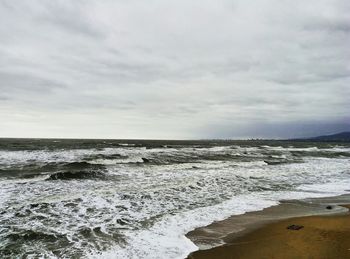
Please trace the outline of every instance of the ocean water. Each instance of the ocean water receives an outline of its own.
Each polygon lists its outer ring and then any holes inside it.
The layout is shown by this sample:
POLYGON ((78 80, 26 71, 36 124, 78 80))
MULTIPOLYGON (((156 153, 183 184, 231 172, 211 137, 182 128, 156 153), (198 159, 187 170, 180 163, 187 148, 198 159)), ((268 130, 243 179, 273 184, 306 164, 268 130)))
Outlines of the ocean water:
POLYGON ((66 140, 0 139, 0 258, 183 258, 198 248, 185 235, 190 230, 233 215, 262 209, 277 204, 281 200, 333 196, 350 192, 350 144, 272 141, 171 141, 121 140, 66 140))

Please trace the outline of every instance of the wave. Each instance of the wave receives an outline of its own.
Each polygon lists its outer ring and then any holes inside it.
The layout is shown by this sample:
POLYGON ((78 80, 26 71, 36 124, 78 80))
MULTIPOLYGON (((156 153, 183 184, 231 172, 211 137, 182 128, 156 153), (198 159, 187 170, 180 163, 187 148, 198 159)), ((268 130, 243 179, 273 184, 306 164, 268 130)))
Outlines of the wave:
POLYGON ((36 230, 26 230, 24 231, 16 232, 12 233, 7 236, 10 240, 17 241, 21 240, 26 241, 40 240, 51 241, 53 242, 57 241, 57 238, 64 237, 64 235, 59 233, 55 234, 49 233, 45 233, 41 231, 36 230))
POLYGON ((291 163, 304 162, 301 160, 296 160, 284 159, 282 160, 262 160, 268 165, 276 165, 287 164, 291 163))
POLYGON ((250 147, 233 145, 229 146, 217 146, 213 147, 201 146, 195 146, 155 145, 142 146, 124 143, 125 145, 107 148, 79 149, 45 150, 25 151, 8 151, 0 150, 0 176, 6 174, 10 174, 16 171, 24 171, 29 174, 38 171, 49 171, 56 170, 55 167, 59 167, 65 164, 84 163, 108 165, 123 164, 139 164, 144 163, 157 165, 170 164, 193 163, 199 162, 203 160, 212 161, 228 161, 247 162, 259 160, 283 160, 288 163, 299 162, 305 157, 346 158, 350 157, 349 148, 326 148, 311 147, 303 148, 275 146, 252 146, 250 147))
MULTIPOLYGON (((251 162, 242 162, 197 160, 204 157, 228 152, 224 147, 215 151, 206 149, 196 150, 191 149, 181 150, 142 150, 120 153, 129 157, 121 161, 141 161, 136 165, 111 165, 91 164, 92 161, 56 163, 46 164, 52 167, 49 172, 44 172, 50 179, 19 185, 0 181, 0 204, 4 211, 0 213, 1 226, 10 226, 2 235, 7 242, 6 235, 12 233, 11 226, 17 226, 23 230, 34 228, 49 234, 62 233, 72 239, 69 244, 53 244, 35 238, 32 242, 26 242, 20 239, 18 243, 25 247, 23 251, 40 257, 51 252, 53 247, 59 253, 51 258, 74 257, 86 257, 89 251, 96 251, 103 258, 102 252, 117 247, 116 254, 112 253, 110 258, 172 258, 180 256, 185 257, 192 249, 194 245, 182 235, 196 227, 235 213, 243 213, 248 209, 257 210, 263 203, 268 207, 270 203, 279 201, 283 192, 296 199, 298 193, 290 193, 302 184, 322 183, 344 178, 348 179, 349 173, 348 159, 323 159, 307 158, 303 164, 266 165, 263 160, 277 161, 291 158, 289 152, 258 155, 254 149, 235 150, 231 149, 233 154, 246 152, 250 156, 254 157, 251 162), (154 166, 158 159, 162 162, 175 158, 182 154, 181 159, 194 158, 197 163, 154 166), (142 162, 142 158, 150 159, 148 163, 142 162)), ((20 252, 14 248, 12 257, 21 257, 20 252)), ((316 192, 313 188, 302 192, 306 195, 316 192)), ((322 187, 317 187, 317 192, 322 191, 322 187)))
POLYGON ((189 211, 163 217, 160 221, 156 222, 153 226, 146 230, 135 231, 129 235, 128 242, 129 246, 122 246, 118 245, 108 251, 91 253, 89 259, 98 259, 102 258, 106 259, 119 258, 185 258, 192 252, 199 249, 191 240, 186 237, 187 233, 195 228, 211 224, 212 222, 225 219, 233 215, 237 215, 252 211, 257 211, 279 204, 280 201, 294 199, 300 199, 315 198, 335 196, 347 193, 346 189, 349 183, 348 180, 330 184, 310 185, 301 186, 299 191, 266 191, 254 193, 238 195, 222 203, 211 206, 197 208, 189 211), (317 192, 318 189, 322 189, 322 192, 317 192))
MULTIPOLYGON (((0 250, 0 258, 28 258, 28 254, 31 259, 30 254, 33 254, 33 252, 40 254, 39 258, 57 258, 56 255, 59 250, 54 251, 50 252, 44 249, 43 246, 33 246, 33 244, 51 244, 51 246, 69 246, 71 242, 68 237, 64 234, 60 233, 48 233, 44 230, 34 229, 13 229, 7 236, 7 242, 3 243, 0 250)), ((76 257, 83 256, 83 253, 76 251, 76 257)))
POLYGON ((68 163, 60 165, 57 167, 61 170, 60 171, 53 173, 49 174, 51 175, 45 180, 60 180, 81 179, 95 179, 102 178, 106 177, 104 172, 105 168, 103 165, 97 164, 91 164, 87 162, 74 162, 72 163, 68 163))
POLYGON ((45 180, 51 180, 64 178, 69 179, 74 179, 101 178, 105 170, 105 166, 101 164, 93 164, 86 162, 72 162, 64 163, 60 162, 60 163, 34 164, 24 165, 5 168, 0 169, 0 177, 4 177, 8 179, 41 179, 44 177, 45 180))
POLYGON ((85 171, 67 171, 65 172, 59 172, 51 174, 50 175, 49 177, 45 179, 46 181, 55 180, 63 180, 82 179, 101 179, 105 178, 105 174, 103 172, 95 171, 97 172, 85 171))
POLYGON ((118 153, 110 154, 105 154, 102 153, 98 154, 93 154, 88 156, 84 158, 85 161, 98 160, 98 159, 107 160, 111 159, 112 160, 119 159, 123 159, 128 158, 128 156, 122 155, 118 153))
POLYGON ((311 151, 293 151, 293 150, 289 152, 294 156, 299 157, 315 157, 334 158, 345 158, 350 157, 350 152, 331 151, 327 150, 311 151))

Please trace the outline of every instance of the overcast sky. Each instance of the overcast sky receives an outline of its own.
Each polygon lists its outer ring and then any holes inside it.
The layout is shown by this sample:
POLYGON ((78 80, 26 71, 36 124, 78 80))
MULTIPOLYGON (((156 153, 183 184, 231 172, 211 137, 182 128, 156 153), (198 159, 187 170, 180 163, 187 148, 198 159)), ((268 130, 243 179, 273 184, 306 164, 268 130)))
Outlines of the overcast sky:
POLYGON ((72 1, 44 0, 0 0, 0 137, 69 137, 92 138, 159 138, 168 139, 197 138, 293 137, 315 135, 350 130, 350 0, 259 0, 255 1, 237 0, 110 0, 76 0, 72 1))

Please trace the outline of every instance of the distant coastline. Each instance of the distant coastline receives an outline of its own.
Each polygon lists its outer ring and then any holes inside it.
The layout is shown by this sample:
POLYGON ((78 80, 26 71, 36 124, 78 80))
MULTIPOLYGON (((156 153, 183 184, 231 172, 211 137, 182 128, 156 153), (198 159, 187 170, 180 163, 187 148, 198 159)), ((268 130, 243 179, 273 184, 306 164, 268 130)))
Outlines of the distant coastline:
POLYGON ((338 133, 329 135, 323 135, 315 137, 304 138, 290 139, 292 141, 308 141, 327 142, 350 142, 350 132, 342 132, 338 133))

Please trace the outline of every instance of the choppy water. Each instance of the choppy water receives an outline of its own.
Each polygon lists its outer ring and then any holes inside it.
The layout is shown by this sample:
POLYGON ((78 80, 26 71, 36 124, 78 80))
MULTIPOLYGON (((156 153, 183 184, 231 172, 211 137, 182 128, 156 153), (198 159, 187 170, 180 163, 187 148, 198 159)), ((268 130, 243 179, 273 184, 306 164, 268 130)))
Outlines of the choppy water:
POLYGON ((232 215, 260 209, 277 204, 280 199, 331 196, 346 193, 350 188, 350 144, 331 144, 266 141, 158 141, 82 140, 11 140, 1 139, 0 144, 0 258, 182 258, 197 248, 184 235, 192 229, 232 215))

